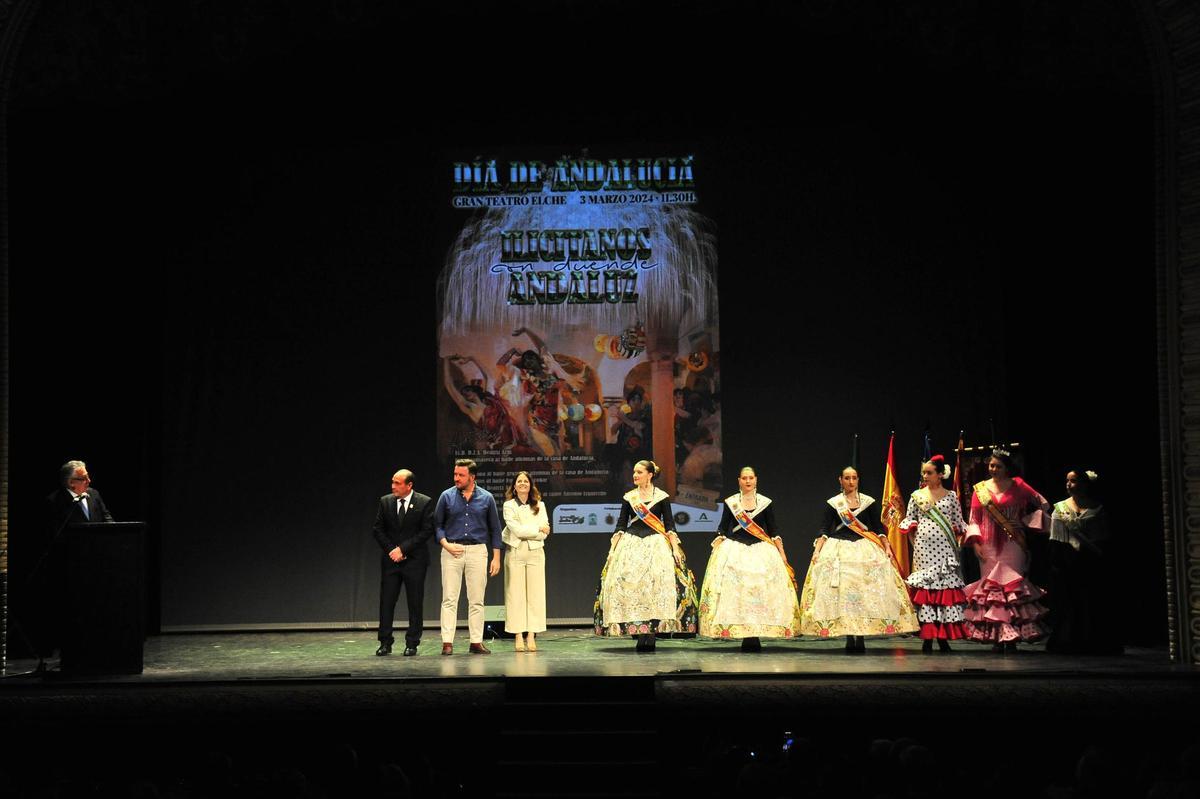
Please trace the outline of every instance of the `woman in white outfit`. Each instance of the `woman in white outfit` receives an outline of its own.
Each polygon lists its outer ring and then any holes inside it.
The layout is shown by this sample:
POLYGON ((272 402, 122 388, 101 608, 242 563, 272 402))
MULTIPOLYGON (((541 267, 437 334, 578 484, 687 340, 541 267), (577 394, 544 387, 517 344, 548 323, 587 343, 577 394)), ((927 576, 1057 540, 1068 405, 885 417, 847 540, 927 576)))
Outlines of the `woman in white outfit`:
POLYGON ((505 526, 501 536, 506 550, 504 582, 506 613, 505 630, 515 634, 515 651, 537 651, 535 633, 546 631, 545 562, 544 542, 551 530, 545 505, 528 472, 522 471, 517 473, 506 492, 506 500, 503 507, 505 526))

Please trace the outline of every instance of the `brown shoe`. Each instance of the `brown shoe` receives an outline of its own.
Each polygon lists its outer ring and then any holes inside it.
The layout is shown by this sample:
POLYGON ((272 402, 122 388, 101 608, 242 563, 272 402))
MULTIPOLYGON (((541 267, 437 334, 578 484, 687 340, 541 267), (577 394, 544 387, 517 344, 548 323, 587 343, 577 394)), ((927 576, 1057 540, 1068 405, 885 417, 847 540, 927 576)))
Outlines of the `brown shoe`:
POLYGON ((470 643, 469 650, 470 654, 478 654, 487 655, 492 652, 481 643, 470 643))
POLYGON ((453 647, 452 643, 443 643, 441 653, 444 656, 453 654, 453 647))

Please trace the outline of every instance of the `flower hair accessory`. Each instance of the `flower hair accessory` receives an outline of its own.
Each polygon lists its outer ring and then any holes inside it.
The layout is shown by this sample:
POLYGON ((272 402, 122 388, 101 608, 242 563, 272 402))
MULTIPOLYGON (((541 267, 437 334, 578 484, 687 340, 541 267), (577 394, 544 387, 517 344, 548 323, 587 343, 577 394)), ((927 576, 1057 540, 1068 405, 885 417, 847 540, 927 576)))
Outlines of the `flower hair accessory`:
POLYGON ((938 454, 931 457, 929 463, 935 466, 935 469, 940 463, 940 472, 943 480, 949 479, 951 472, 950 466, 946 463, 943 455, 938 454))
POLYGON ((1098 474, 1094 471, 1090 470, 1086 470, 1085 473, 1089 481, 1096 482, 1099 478, 1098 474))
POLYGON ((992 450, 992 455, 1000 457, 1011 457, 1011 452, 1002 448, 997 447, 992 450))

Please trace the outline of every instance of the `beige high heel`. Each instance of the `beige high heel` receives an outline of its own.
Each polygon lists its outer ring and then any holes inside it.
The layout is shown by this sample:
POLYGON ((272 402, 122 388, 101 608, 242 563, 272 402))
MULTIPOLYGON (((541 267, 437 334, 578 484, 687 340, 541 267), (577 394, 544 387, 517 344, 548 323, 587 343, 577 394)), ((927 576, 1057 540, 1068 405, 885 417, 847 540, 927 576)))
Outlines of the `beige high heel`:
POLYGON ((522 633, 518 633, 515 637, 515 651, 520 652, 526 651, 523 635, 522 633))
POLYGON ((528 651, 533 652, 537 651, 537 648, 535 638, 535 634, 531 632, 527 634, 527 642, 526 646, 528 651))

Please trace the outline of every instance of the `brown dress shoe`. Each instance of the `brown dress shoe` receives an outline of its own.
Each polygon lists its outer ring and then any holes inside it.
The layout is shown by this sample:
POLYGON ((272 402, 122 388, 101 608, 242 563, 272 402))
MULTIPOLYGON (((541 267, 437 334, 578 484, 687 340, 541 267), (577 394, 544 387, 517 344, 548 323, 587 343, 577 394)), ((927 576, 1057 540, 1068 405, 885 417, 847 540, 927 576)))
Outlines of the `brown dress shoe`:
POLYGON ((453 655, 453 647, 452 643, 443 643, 441 653, 443 655, 453 655))
POLYGON ((492 652, 481 643, 471 643, 469 647, 469 652, 472 654, 480 654, 487 655, 492 652))

